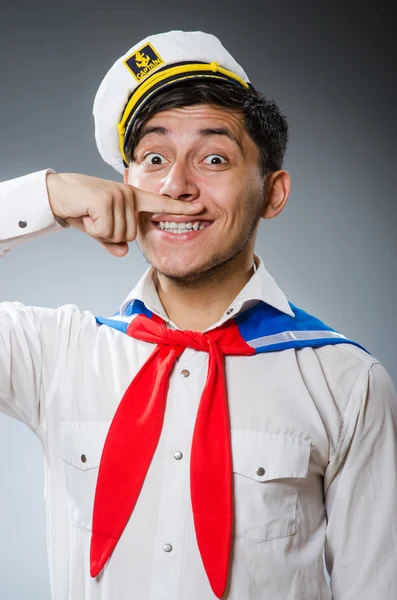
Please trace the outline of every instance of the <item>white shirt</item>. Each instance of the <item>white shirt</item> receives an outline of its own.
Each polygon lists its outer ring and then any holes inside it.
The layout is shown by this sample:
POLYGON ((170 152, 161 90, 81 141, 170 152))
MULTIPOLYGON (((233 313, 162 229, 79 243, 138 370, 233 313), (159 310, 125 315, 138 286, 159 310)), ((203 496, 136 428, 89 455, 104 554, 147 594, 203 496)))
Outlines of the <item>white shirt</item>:
MULTIPOLYGON (((224 598, 231 600, 323 600, 331 598, 323 571, 324 548, 334 600, 396 600, 397 594, 397 397, 390 377, 378 360, 354 345, 344 343, 313 348, 291 349, 248 356, 225 356, 232 443, 235 513, 228 584, 224 598), (259 467, 266 469, 263 476, 256 474, 259 467)), ((107 430, 125 390, 154 348, 153 344, 137 340, 107 326, 98 326, 92 313, 71 305, 50 309, 5 302, 0 304, 0 410, 26 423, 41 440, 45 456, 45 493, 52 592, 54 600, 214 600, 198 551, 192 517, 189 484, 190 447, 196 412, 207 374, 208 354, 186 348, 171 375, 165 419, 161 437, 133 514, 111 558, 98 578, 92 579, 89 573, 89 553, 93 499, 99 462, 107 430)), ((43 233, 62 229, 49 210, 44 171, 0 184, 0 253, 43 233)), ((255 255, 257 270, 212 329, 260 300, 293 317, 287 299, 265 268, 260 256, 255 255)), ((122 306, 135 297, 176 329, 165 313, 154 286, 150 266, 122 306)))

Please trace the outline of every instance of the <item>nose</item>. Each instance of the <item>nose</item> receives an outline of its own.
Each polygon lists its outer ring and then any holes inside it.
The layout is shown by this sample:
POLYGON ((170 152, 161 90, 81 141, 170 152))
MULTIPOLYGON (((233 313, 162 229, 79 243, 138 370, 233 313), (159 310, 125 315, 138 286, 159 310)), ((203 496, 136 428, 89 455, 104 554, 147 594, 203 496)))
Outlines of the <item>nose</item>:
POLYGON ((191 201, 197 199, 199 195, 199 188, 197 184, 194 180, 194 176, 189 170, 188 166, 184 162, 175 161, 164 179, 159 194, 171 197, 175 199, 179 199, 191 201))

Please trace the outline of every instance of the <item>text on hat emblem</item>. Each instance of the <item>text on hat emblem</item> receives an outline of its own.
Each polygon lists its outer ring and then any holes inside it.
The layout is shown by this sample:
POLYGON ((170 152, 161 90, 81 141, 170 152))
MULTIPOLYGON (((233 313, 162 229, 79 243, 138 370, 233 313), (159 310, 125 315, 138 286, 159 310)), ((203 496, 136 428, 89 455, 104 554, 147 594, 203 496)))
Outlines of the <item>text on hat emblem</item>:
POLYGON ((141 82, 154 70, 165 63, 159 54, 150 43, 147 43, 124 60, 123 63, 132 74, 137 81, 141 82))

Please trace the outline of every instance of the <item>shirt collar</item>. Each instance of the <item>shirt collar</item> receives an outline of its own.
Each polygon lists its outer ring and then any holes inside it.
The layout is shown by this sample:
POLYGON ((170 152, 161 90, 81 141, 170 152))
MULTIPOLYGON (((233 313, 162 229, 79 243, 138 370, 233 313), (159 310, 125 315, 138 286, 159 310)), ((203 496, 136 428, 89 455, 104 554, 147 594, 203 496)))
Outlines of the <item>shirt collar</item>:
MULTIPOLYGON (((260 301, 264 302, 280 311, 293 317, 295 316, 285 295, 265 267, 262 258, 254 253, 254 258, 257 269, 248 282, 235 298, 218 321, 204 331, 208 331, 221 325, 226 321, 234 317, 239 313, 249 309, 260 301)), ((179 329, 168 317, 160 300, 153 279, 154 268, 151 265, 146 271, 120 307, 120 316, 125 316, 125 312, 128 306, 135 300, 139 300, 143 302, 146 308, 162 318, 172 327, 179 329)))

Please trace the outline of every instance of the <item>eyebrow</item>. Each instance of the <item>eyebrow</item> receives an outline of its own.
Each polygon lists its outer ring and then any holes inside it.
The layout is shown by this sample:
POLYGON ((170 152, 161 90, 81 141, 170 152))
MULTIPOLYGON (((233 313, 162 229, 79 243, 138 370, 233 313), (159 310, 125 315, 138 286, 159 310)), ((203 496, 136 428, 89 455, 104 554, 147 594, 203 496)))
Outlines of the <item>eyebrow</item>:
POLYGON ((140 140, 145 136, 151 133, 155 133, 165 135, 170 132, 166 128, 158 126, 146 126, 148 127, 144 127, 141 133, 140 140))
POLYGON ((227 128, 205 128, 199 130, 198 133, 203 136, 224 136, 236 143, 240 150, 243 155, 243 149, 241 144, 237 137, 227 128))
MULTIPOLYGON (((198 134, 203 137, 218 136, 222 136, 226 137, 236 143, 240 150, 243 155, 244 151, 240 142, 236 136, 227 128, 222 127, 220 128, 207 128, 199 129, 198 134)), ((162 135, 166 135, 170 133, 168 129, 164 127, 158 126, 148 126, 143 129, 140 137, 140 141, 147 135, 153 133, 162 135)))

